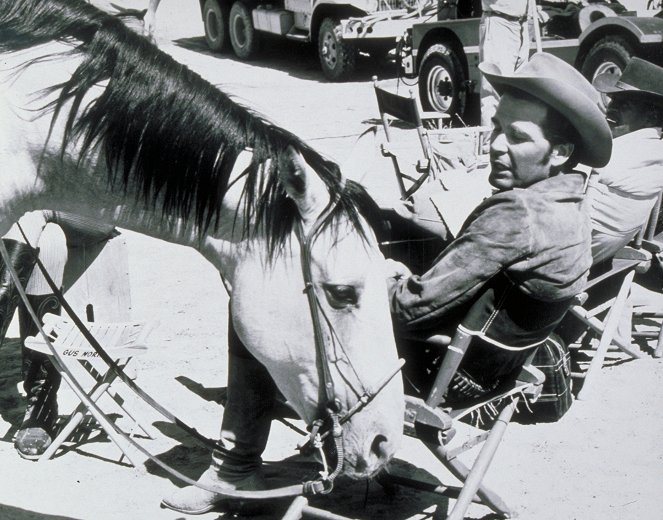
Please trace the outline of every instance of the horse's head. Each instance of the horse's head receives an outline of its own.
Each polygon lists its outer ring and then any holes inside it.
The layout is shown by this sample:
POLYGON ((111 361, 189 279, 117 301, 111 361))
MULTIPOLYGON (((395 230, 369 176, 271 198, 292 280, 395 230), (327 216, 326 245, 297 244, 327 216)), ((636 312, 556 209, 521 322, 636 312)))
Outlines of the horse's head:
MULTIPOLYGON (((291 151, 291 161, 279 166, 279 180, 297 209, 299 222, 280 252, 270 260, 255 252, 255 246, 236 265, 233 278, 232 315, 237 332, 248 348, 268 368, 280 390, 302 418, 309 424, 323 415, 331 391, 341 407, 341 416, 356 405, 362 396, 375 390, 398 365, 388 303, 382 257, 374 234, 364 221, 361 230, 343 212, 330 216, 335 205, 326 186, 298 152, 291 151), (331 383, 330 392, 325 392, 325 363, 329 368, 331 383), (319 324, 316 350, 315 320, 319 324)), ((401 377, 397 374, 367 406, 343 424, 344 469, 345 475, 360 478, 373 474, 390 459, 399 445, 402 435, 403 401, 401 377)))

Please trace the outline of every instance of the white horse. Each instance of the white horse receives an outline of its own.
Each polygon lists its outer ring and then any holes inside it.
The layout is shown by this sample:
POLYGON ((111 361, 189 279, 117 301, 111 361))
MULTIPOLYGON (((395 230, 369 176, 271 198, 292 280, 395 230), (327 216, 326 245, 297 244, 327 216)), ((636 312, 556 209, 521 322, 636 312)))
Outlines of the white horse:
MULTIPOLYGON (((384 261, 367 219, 372 202, 356 183, 344 181, 336 165, 287 132, 262 120, 109 16, 78 0, 0 0, 0 236, 25 212, 35 209, 50 209, 76 213, 196 249, 217 267, 231 289, 232 320, 239 336, 252 354, 267 367, 278 387, 303 420, 310 423, 319 417, 323 392, 312 315, 319 317, 321 346, 327 355, 334 394, 345 411, 351 409, 366 390, 376 385, 397 362, 382 265, 384 261), (310 266, 313 310, 308 306, 303 270, 310 266), (310 255, 302 256, 302 239, 312 233, 310 255)), ((401 379, 397 376, 362 410, 344 424, 345 475, 361 478, 374 474, 392 457, 402 437, 403 400, 401 379)))

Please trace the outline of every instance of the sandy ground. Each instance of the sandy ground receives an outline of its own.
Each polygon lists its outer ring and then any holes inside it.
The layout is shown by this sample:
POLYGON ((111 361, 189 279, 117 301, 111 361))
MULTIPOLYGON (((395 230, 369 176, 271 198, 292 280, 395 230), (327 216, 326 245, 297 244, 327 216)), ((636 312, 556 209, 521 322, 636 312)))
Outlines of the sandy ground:
MULTIPOLYGON (((662 408, 663 361, 645 354, 644 359, 626 362, 612 356, 595 383, 595 392, 590 400, 575 402, 568 414, 556 424, 511 425, 485 480, 526 520, 634 520, 663 518, 660 492, 663 482, 662 408)), ((362 62, 355 81, 332 85, 323 81, 312 49, 289 43, 268 42, 261 58, 251 63, 242 63, 229 56, 212 55, 206 50, 196 1, 164 0, 159 14, 158 45, 243 102, 305 138, 341 161, 362 165, 356 170, 379 195, 389 192, 381 175, 392 176, 389 165, 375 166, 373 148, 355 145, 356 137, 377 114, 370 78, 374 74, 393 79, 396 71, 362 62)), ((208 436, 217 436, 222 409, 219 402, 226 379, 225 364, 226 297, 216 272, 193 251, 128 232, 133 318, 160 321, 148 353, 136 360, 138 383, 170 410, 208 436)), ((0 519, 154 519, 173 520, 187 517, 158 507, 160 499, 182 485, 148 461, 133 467, 123 460, 115 446, 92 428, 88 439, 45 463, 26 462, 15 454, 11 440, 20 421, 24 404, 17 387, 21 377, 16 326, 0 350, 2 377, 0 385, 0 519)), ((444 518, 448 503, 429 494, 406 491, 389 498, 376 483, 340 483, 336 492, 318 503, 332 511, 364 519, 444 518)), ((144 446, 195 479, 206 467, 209 454, 140 403, 133 403, 157 438, 141 441, 144 446)), ((415 473, 432 481, 454 482, 417 441, 407 438, 393 465, 402 473, 415 473)), ((294 455, 299 436, 276 422, 265 459, 280 460, 294 455)), ((296 480, 311 467, 287 464, 270 466, 269 473, 296 480)), ((71 392, 64 387, 59 395, 63 413, 74 404, 71 392)), ((486 508, 474 505, 469 509, 469 518, 492 518, 486 508)), ((260 518, 273 518, 286 506, 276 503, 260 518)), ((127 0, 120 5, 142 7, 144 2, 127 0)), ((226 518, 223 514, 209 513, 201 519, 226 518)), ((118 416, 119 423, 128 426, 126 418, 118 416)))

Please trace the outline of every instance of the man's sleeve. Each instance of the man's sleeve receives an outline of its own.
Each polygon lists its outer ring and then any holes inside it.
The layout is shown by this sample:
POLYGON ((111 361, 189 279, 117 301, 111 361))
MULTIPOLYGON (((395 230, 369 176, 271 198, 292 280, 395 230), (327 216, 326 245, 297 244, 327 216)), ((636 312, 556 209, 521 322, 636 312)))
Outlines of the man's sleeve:
POLYGON ((526 258, 531 252, 529 221, 525 207, 516 192, 512 190, 492 196, 475 209, 466 222, 458 237, 446 248, 427 272, 420 276, 414 275, 406 279, 392 280, 389 288, 391 311, 397 323, 411 329, 420 329, 432 327, 441 316, 472 299, 484 283, 497 273, 517 261, 526 258))

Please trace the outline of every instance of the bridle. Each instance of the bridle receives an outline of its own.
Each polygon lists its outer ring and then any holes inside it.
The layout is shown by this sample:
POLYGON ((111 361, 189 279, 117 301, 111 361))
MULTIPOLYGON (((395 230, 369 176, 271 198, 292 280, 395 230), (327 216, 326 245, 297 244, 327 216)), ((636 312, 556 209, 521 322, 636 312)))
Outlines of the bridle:
MULTIPOLYGON (((344 462, 343 435, 343 425, 370 403, 400 371, 404 363, 403 359, 372 389, 363 389, 356 403, 343 413, 341 402, 336 396, 322 322, 323 318, 329 330, 331 339, 342 348, 331 323, 324 310, 316 293, 311 272, 312 262, 312 247, 328 218, 336 207, 337 201, 329 204, 306 234, 298 221, 296 235, 300 243, 302 270, 314 331, 316 353, 321 373, 321 383, 324 390, 324 401, 319 407, 320 417, 309 426, 309 437, 299 448, 303 452, 318 450, 324 468, 317 479, 275 489, 252 491, 235 490, 205 485, 195 481, 163 462, 115 425, 112 421, 107 421, 125 441, 164 470, 183 482, 231 499, 261 500, 306 495, 326 494, 332 490, 335 478, 342 472, 344 462), (324 445, 331 434, 337 461, 331 471, 327 463, 324 445), (322 431, 328 421, 331 425, 329 429, 322 431)), ((60 303, 92 348, 108 366, 110 370, 140 398, 172 423, 181 428, 202 444, 211 448, 223 450, 219 443, 204 436, 171 413, 139 387, 105 351, 76 314, 35 253, 37 266, 60 303)), ((80 401, 97 415, 105 418, 107 416, 82 388, 53 345, 29 301, 4 244, 0 240, 0 254, 16 286, 17 292, 51 353, 52 362, 60 372, 67 376, 67 381, 80 401)), ((27 245, 31 244, 18 225, 27 245)))
MULTIPOLYGON (((298 448, 305 452, 318 451, 324 468, 318 480, 313 482, 322 484, 323 488, 316 493, 329 493, 333 488, 334 479, 341 473, 345 458, 343 444, 343 425, 367 406, 402 369, 405 360, 400 359, 396 368, 391 370, 378 384, 373 391, 362 386, 361 393, 352 388, 359 397, 357 402, 343 414, 342 404, 336 394, 330 366, 329 351, 322 324, 323 320, 329 331, 330 341, 344 351, 343 347, 316 293, 312 272, 312 249, 315 241, 338 204, 338 198, 329 202, 325 209, 317 218, 306 234, 300 221, 297 221, 295 233, 300 244, 301 256, 301 265, 304 282, 304 292, 307 297, 313 327, 315 348, 320 372, 320 381, 323 391, 323 399, 318 408, 319 417, 309 426, 310 432, 307 441, 298 448), (330 434, 336 459, 333 469, 330 473, 323 444, 330 434), (329 429, 321 433, 322 427, 329 422, 329 429)), ((360 384, 362 384, 349 358, 346 353, 346 360, 360 384)), ((345 378, 349 385, 349 378, 345 378)))

